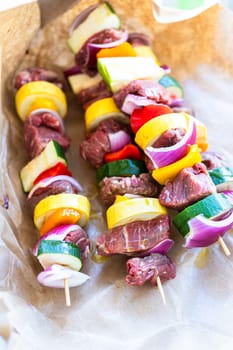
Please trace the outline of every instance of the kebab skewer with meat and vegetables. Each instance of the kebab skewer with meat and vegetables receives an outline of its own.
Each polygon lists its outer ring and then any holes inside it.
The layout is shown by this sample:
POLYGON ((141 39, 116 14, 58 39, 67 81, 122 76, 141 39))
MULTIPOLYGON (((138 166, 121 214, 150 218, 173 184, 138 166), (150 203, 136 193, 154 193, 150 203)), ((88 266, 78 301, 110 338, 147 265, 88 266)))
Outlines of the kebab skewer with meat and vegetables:
MULTIPOLYGON (((153 105, 155 114, 172 113, 172 100, 167 89, 157 82, 169 72, 167 67, 162 68, 151 49, 147 36, 136 33, 130 33, 122 28, 120 20, 109 3, 105 2, 88 9, 75 19, 71 27, 68 43, 75 55, 76 66, 66 70, 65 74, 78 101, 85 110, 86 137, 80 146, 80 153, 83 159, 89 161, 97 171, 97 179, 103 204, 107 211, 107 219, 108 231, 97 238, 97 248, 99 256, 109 256, 115 254, 123 254, 131 257, 127 262, 127 273, 126 282, 131 285, 142 285, 149 279, 153 285, 161 286, 161 282, 175 277, 176 271, 175 264, 165 255, 174 243, 170 238, 170 220, 166 210, 159 202, 157 198, 162 186, 152 178, 147 169, 143 153, 134 141, 134 134, 130 125, 129 111, 136 106, 153 105), (127 97, 127 101, 122 109, 122 103, 127 97), (85 28, 85 39, 83 35, 85 28)), ((167 85, 170 84, 167 77, 167 85)))
MULTIPOLYGON (((104 119, 111 119, 114 113, 116 118, 128 117, 132 133, 136 134, 134 141, 130 133, 131 139, 130 143, 138 145, 145 155, 145 163, 148 170, 146 177, 153 176, 158 191, 150 196, 158 196, 160 203, 179 212, 173 222, 181 234, 185 218, 191 226, 185 244, 186 248, 208 246, 216 241, 220 243, 227 255, 230 253, 221 237, 232 227, 232 194, 229 190, 229 181, 227 190, 220 194, 219 177, 229 171, 222 166, 211 175, 205 161, 208 146, 206 129, 202 122, 191 116, 192 111, 185 106, 183 88, 170 74, 170 69, 165 65, 161 65, 151 48, 148 39, 145 35, 136 33, 129 33, 121 28, 120 20, 109 4, 105 3, 100 6, 97 5, 87 10, 84 17, 78 17, 71 28, 69 44, 76 55, 85 57, 85 66, 80 65, 80 61, 76 59, 78 74, 72 76, 72 70, 68 72, 70 84, 79 101, 85 108, 85 118, 88 134, 87 139, 81 144, 81 153, 84 159, 89 160, 97 169, 98 180, 101 184, 101 196, 106 206, 112 205, 116 195, 121 193, 123 186, 128 191, 130 180, 119 183, 119 179, 110 180, 114 174, 111 168, 113 163, 101 164, 107 160, 122 156, 122 143, 116 155, 108 154, 110 147, 102 150, 100 162, 92 162, 93 158, 98 157, 100 153, 93 150, 92 154, 88 147, 88 140, 95 136, 100 143, 109 145, 110 141, 104 143, 97 124, 104 119), (100 12, 103 16, 103 23, 108 23, 108 36, 103 28, 91 26, 91 19, 98 18, 100 12), (83 73, 89 75, 89 86, 83 90, 79 80, 83 73), (92 32, 87 34, 84 41, 80 44, 79 34, 85 26, 92 28, 92 32), (104 87, 108 94, 103 96, 91 75, 95 75, 104 87), (121 41, 117 41, 114 34, 116 30, 121 32, 121 41), (211 213, 206 213, 205 209, 206 205, 213 207, 211 213), (111 100, 111 108, 107 108, 106 100, 111 100), (79 99, 79 94, 83 92, 86 99, 79 99), (202 216, 192 217, 190 211, 202 216), (79 48, 71 47, 78 42, 79 48), (198 238, 198 231, 204 232, 198 238), (103 9, 108 10, 105 15, 103 9)), ((228 173, 221 181, 227 182, 228 173)))
POLYGON ((62 89, 62 84, 59 80, 56 73, 40 68, 29 68, 16 73, 15 82, 16 94, 15 98, 16 108, 18 115, 24 123, 24 139, 29 161, 20 172, 20 178, 24 192, 27 193, 28 203, 33 212, 34 224, 39 232, 40 237, 33 250, 33 254, 37 257, 44 270, 36 277, 43 286, 65 289, 66 301, 67 306, 70 306, 70 300, 69 287, 76 287, 86 282, 90 277, 80 271, 85 260, 89 253, 90 240, 84 228, 88 222, 90 213, 90 204, 88 198, 82 194, 83 190, 79 182, 73 178, 68 166, 65 153, 71 144, 65 133, 63 119, 67 112, 67 104, 65 95, 62 89))

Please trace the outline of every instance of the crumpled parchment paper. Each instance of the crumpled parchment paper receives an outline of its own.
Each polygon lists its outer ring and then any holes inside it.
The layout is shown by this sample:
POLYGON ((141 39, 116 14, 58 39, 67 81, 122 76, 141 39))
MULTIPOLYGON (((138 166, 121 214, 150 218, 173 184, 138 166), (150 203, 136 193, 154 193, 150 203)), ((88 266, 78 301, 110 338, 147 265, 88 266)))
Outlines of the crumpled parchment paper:
MULTIPOLYGON (((70 289, 72 306, 67 309, 64 299, 64 291, 41 287, 35 277, 41 269, 39 262, 30 254, 37 239, 37 233, 33 225, 32 216, 21 188, 18 173, 27 161, 23 140, 23 125, 15 113, 12 80, 16 70, 30 65, 38 65, 54 69, 61 74, 63 69, 73 64, 73 57, 66 44, 69 24, 79 12, 94 1, 82 1, 64 14, 37 32, 39 21, 38 9, 34 4, 10 13, 10 20, 15 23, 16 38, 12 34, 10 43, 6 36, 3 57, 3 111, 0 121, 1 132, 0 145, 0 197, 7 193, 9 200, 9 209, 0 208, 0 297, 5 306, 4 310, 11 332, 7 335, 9 350, 76 349, 128 349, 132 350, 157 349, 173 350, 186 348, 190 350, 219 349, 232 349, 233 343, 232 326, 233 322, 233 237, 231 231, 223 237, 232 254, 227 258, 217 243, 204 251, 200 249, 186 250, 182 247, 183 239, 173 233, 176 242, 169 254, 177 263, 177 278, 164 284, 167 306, 163 305, 159 292, 148 284, 142 287, 130 287, 125 284, 125 257, 114 257, 103 264, 96 264, 90 258, 83 270, 92 277, 82 287, 70 289), (30 30, 21 27, 26 23, 30 30), (30 47, 29 41, 33 37, 30 47)), ((217 5, 199 16, 190 20, 172 24, 158 24, 153 18, 150 1, 111 1, 128 29, 147 32, 152 40, 154 49, 161 62, 171 66, 173 75, 184 85, 186 102, 195 112, 196 116, 208 126, 209 150, 221 152, 229 162, 229 166, 233 166, 232 140, 233 120, 232 104, 233 84, 232 34, 233 26, 233 14, 217 5)), ((68 161, 73 174, 82 184, 92 204, 92 214, 87 230, 92 240, 106 227, 105 215, 98 198, 94 169, 79 157, 79 143, 84 137, 83 114, 67 86, 69 111, 65 121, 66 130, 73 142, 68 154, 68 161)))

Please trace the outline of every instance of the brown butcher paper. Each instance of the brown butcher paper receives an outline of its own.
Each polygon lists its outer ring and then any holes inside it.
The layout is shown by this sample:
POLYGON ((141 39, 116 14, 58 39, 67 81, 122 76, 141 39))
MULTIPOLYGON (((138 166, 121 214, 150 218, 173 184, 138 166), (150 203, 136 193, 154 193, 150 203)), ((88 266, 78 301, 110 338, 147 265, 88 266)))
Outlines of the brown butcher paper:
MULTIPOLYGON (((75 349, 88 350, 109 349, 113 350, 126 349, 130 350, 159 349, 173 350, 185 348, 189 350, 220 349, 233 349, 233 240, 232 231, 225 234, 224 240, 232 254, 227 258, 217 243, 204 250, 199 248, 188 250, 183 247, 184 241, 178 234, 172 233, 176 243, 168 255, 173 258, 177 266, 177 277, 163 284, 167 302, 165 306, 157 289, 149 284, 141 287, 128 286, 125 282, 125 258, 116 256, 101 264, 95 263, 90 257, 82 270, 91 277, 83 286, 70 289, 72 307, 65 306, 64 290, 45 288, 37 282, 36 276, 42 269, 37 259, 32 256, 32 249, 39 235, 33 224, 31 212, 20 184, 19 171, 28 162, 23 141, 23 124, 17 116, 14 105, 14 92, 12 83, 15 72, 24 67, 39 65, 54 70, 62 77, 63 70, 74 64, 74 58, 67 45, 68 29, 71 22, 80 11, 95 1, 81 1, 41 29, 39 9, 35 2, 0 14, 0 36, 2 48, 2 109, 0 122, 1 134, 0 157, 1 161, 0 176, 0 280, 1 316, 4 322, 0 322, 0 333, 8 342, 9 350, 75 349), (5 195, 9 200, 8 210, 2 206, 5 195)), ((159 24, 153 18, 151 1, 112 0, 111 3, 129 30, 145 32, 151 37, 154 50, 160 61, 172 67, 172 75, 180 81, 184 88, 187 105, 195 112, 195 116, 205 123, 208 131, 209 150, 222 152, 231 168, 233 164, 232 140, 233 128, 233 55, 233 13, 217 5, 193 19, 171 24, 159 24)), ((66 92, 69 106, 65 124, 66 131, 71 139, 71 147, 68 153, 68 162, 74 177, 84 186, 84 192, 90 199, 92 206, 90 221, 86 228, 92 241, 106 228, 105 213, 99 200, 94 169, 79 157, 79 144, 84 138, 83 112, 78 106, 75 98, 66 85, 66 92)))

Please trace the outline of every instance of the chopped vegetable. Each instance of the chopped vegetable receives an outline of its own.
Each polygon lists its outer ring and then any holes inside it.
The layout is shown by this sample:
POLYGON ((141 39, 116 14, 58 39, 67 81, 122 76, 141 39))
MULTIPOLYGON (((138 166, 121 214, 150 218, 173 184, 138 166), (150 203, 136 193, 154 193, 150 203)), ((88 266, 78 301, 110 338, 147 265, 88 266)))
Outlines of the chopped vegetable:
POLYGON ((129 198, 122 201, 118 201, 112 205, 108 208, 106 213, 108 229, 111 229, 118 226, 127 224, 131 222, 142 220, 143 221, 152 219, 160 215, 167 214, 166 208, 162 206, 157 198, 150 198, 140 197, 138 198, 129 198))
POLYGON ((140 160, 142 159, 142 155, 138 147, 132 144, 128 144, 118 151, 110 153, 106 153, 104 157, 105 162, 109 162, 126 159, 135 159, 140 160))
POLYGON ((187 131, 190 120, 190 115, 183 113, 172 113, 168 114, 164 114, 152 119, 147 122, 138 130, 136 134, 135 141, 143 150, 147 147, 153 144, 160 135, 166 131, 172 129, 181 128, 187 131))
POLYGON ((218 221, 209 219, 202 214, 199 215, 190 220, 188 223, 190 229, 188 233, 185 237, 186 241, 184 246, 187 248, 202 247, 206 247, 214 243, 229 230, 233 227, 233 211, 227 218, 218 221))
POLYGON ((101 75, 106 83, 114 93, 118 91, 123 87, 130 83, 131 81, 139 79, 153 79, 157 81, 164 75, 163 69, 158 66, 152 58, 138 57, 113 57, 107 58, 98 58, 97 63, 98 70, 101 75))
POLYGON ((233 189, 233 171, 228 167, 218 167, 220 168, 215 168, 211 170, 209 170, 209 174, 212 180, 216 186, 218 192, 220 192, 233 189))
POLYGON ((89 278, 89 276, 83 273, 70 268, 70 267, 60 265, 56 264, 53 264, 40 273, 37 277, 38 281, 43 285, 47 287, 58 288, 64 288, 64 280, 67 280, 69 287, 76 287, 81 285, 85 283, 89 278))
MULTIPOLYGON (((124 100, 121 110, 125 113, 129 115, 131 115, 135 109, 142 108, 146 106, 153 105, 157 106, 158 104, 157 102, 145 96, 141 96, 134 94, 128 94, 124 100)), ((169 113, 173 112, 170 108, 169 110, 168 108, 167 113, 169 113)))
POLYGON ((79 225, 75 225, 65 224, 63 225, 57 226, 52 229, 41 237, 40 238, 37 242, 33 249, 33 253, 36 257, 37 254, 39 245, 42 240, 54 240, 59 241, 57 240, 64 241, 65 237, 71 232, 76 230, 80 228, 80 226, 79 225))
POLYGON ((132 113, 130 119, 130 124, 133 131, 135 133, 147 122, 152 119, 159 116, 164 114, 168 114, 172 113, 172 109, 171 108, 167 106, 162 104, 158 104, 154 105, 150 104, 151 105, 145 106, 142 108, 136 108, 132 113))
POLYGON ((127 42, 125 42, 121 44, 110 48, 104 48, 99 51, 96 56, 98 57, 96 58, 111 57, 132 57, 136 56, 136 53, 132 45, 127 42))
POLYGON ((40 183, 42 181, 49 178, 54 178, 58 176, 64 176, 71 177, 72 175, 66 165, 60 162, 59 161, 56 165, 44 171, 34 180, 33 184, 36 185, 40 183))
POLYGON ((17 92, 15 97, 15 101, 17 113, 22 120, 24 121, 27 115, 34 110, 41 108, 51 109, 57 111, 63 118, 66 114, 67 110, 67 104, 66 97, 62 90, 52 83, 44 81, 34 81, 26 84, 21 87, 17 92))
POLYGON ((94 4, 94 5, 89 6, 79 13, 75 18, 71 24, 69 30, 69 35, 71 36, 74 31, 81 23, 85 21, 91 12, 98 7, 98 4, 94 4))
POLYGON ((145 153, 151 160, 154 167, 155 168, 160 168, 171 164, 179 160, 186 155, 188 150, 189 150, 190 145, 192 145, 196 143, 196 126, 193 120, 190 120, 190 124, 188 129, 186 133, 178 143, 169 147, 159 147, 161 148, 148 147, 145 149, 145 153))
POLYGON ((92 103, 87 109, 85 113, 85 123, 87 131, 93 131, 99 124, 101 122, 106 119, 110 118, 114 118, 125 123, 129 123, 129 119, 119 110, 114 101, 112 97, 108 97, 108 98, 101 99, 97 101, 92 103))
POLYGON ((160 84, 167 89, 172 99, 175 100, 179 98, 183 98, 184 94, 183 88, 182 87, 178 82, 177 80, 172 77, 168 75, 164 75, 159 81, 159 85, 160 84))
POLYGON ((78 94, 79 93, 84 89, 86 89, 95 86, 102 81, 102 78, 99 73, 94 76, 90 76, 87 74, 83 73, 79 72, 81 73, 76 73, 78 74, 68 76, 68 80, 72 90, 74 94, 78 94))
POLYGON ((197 131, 197 143, 202 152, 204 152, 206 151, 208 147, 207 134, 207 130, 204 124, 201 122, 196 118, 190 117, 194 119, 196 125, 197 131))
POLYGON ((39 246, 37 256, 39 261, 43 267, 45 269, 54 264, 62 265, 78 271, 81 269, 82 265, 80 250, 77 246, 71 243, 67 242, 60 241, 42 240, 39 246))
POLYGON ((125 176, 138 175, 142 173, 146 173, 148 172, 144 161, 140 160, 137 160, 125 159, 123 160, 119 160, 107 163, 97 169, 97 180, 99 184, 102 181, 104 177, 121 176, 125 176))
POLYGON ((76 210, 72 208, 60 208, 55 210, 47 217, 47 218, 43 224, 39 231, 40 235, 42 236, 48 232, 52 229, 60 225, 68 224, 73 225, 77 223, 80 219, 81 215, 80 215, 79 211, 76 210))
MULTIPOLYGON (((58 143, 54 141, 50 141, 39 155, 30 161, 27 165, 23 167, 20 173, 20 176, 23 188, 25 192, 29 192, 32 188, 35 181, 41 173, 53 167, 59 163, 63 163, 66 167, 67 163, 62 147, 58 143)), ((41 179, 39 177, 39 182, 41 179)))
POLYGON ((80 226, 85 226, 89 218, 90 214, 90 203, 88 199, 84 195, 65 193, 55 195, 51 195, 41 200, 36 206, 34 212, 34 223, 39 231, 47 219, 55 210, 65 208, 71 208, 79 212, 81 216, 78 222, 80 226))
POLYGON ((206 218, 213 219, 231 210, 232 205, 228 199, 224 194, 216 193, 211 195, 210 195, 189 206, 179 213, 174 217, 173 222, 176 227, 180 233, 184 236, 189 232, 189 228, 188 223, 191 219, 201 214, 203 214, 206 218))
POLYGON ((187 167, 191 167, 196 163, 201 162, 201 155, 198 147, 196 144, 191 146, 186 156, 172 164, 166 166, 161 168, 154 169, 152 172, 152 177, 158 182, 162 185, 163 185, 168 181, 172 181, 176 176, 182 169, 187 167))
POLYGON ((109 132, 108 137, 110 144, 111 148, 111 152, 119 151, 120 149, 131 142, 131 138, 127 132, 123 130, 119 130, 119 131, 114 133, 110 133, 109 132))
POLYGON ((106 1, 100 4, 90 12, 83 22, 79 23, 76 23, 76 28, 71 34, 70 38, 68 40, 68 44, 71 49, 74 53, 78 52, 89 38, 98 32, 110 28, 118 29, 120 26, 120 20, 118 16, 114 12, 111 6, 106 1))

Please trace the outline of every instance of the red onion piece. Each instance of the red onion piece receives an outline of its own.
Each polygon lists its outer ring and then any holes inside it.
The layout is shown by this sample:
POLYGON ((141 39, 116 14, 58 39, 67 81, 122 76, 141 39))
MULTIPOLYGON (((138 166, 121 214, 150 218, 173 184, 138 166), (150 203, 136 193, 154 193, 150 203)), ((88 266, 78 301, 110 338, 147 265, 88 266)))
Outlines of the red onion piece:
POLYGON ((124 100, 123 104, 121 108, 122 111, 127 114, 130 115, 133 113, 134 109, 142 107, 149 105, 157 105, 158 103, 146 97, 132 94, 128 94, 124 100))
POLYGON ((220 236, 222 237, 225 233, 233 227, 233 212, 225 219, 219 221, 215 221, 210 219, 208 219, 201 214, 192 219, 188 223, 190 230, 186 237, 186 241, 184 246, 187 248, 202 247, 206 247, 214 243, 218 240, 220 236))
POLYGON ((67 181, 73 186, 80 192, 84 190, 83 189, 79 182, 74 179, 73 177, 66 175, 58 175, 56 176, 48 177, 42 180, 35 185, 29 193, 28 198, 31 198, 36 190, 40 188, 45 188, 51 184, 56 181, 67 181))
POLYGON ((196 126, 195 122, 191 119, 190 118, 189 127, 186 133, 182 139, 176 144, 170 147, 165 147, 155 148, 150 146, 145 149, 145 154, 149 157, 153 164, 154 168, 158 168, 166 166, 175 162, 185 156, 188 150, 189 145, 191 145, 195 144, 196 140, 196 126))
POLYGON ((171 69, 168 65, 164 64, 159 66, 164 70, 166 74, 170 74, 171 73, 171 69))
POLYGON ((173 246, 174 242, 173 240, 167 238, 160 242, 155 245, 154 247, 147 251, 141 254, 138 254, 138 256, 142 257, 147 256, 151 254, 157 253, 162 254, 167 254, 167 253, 171 248, 173 246))
POLYGON ((65 132, 64 125, 63 121, 61 117, 56 111, 50 109, 42 108, 38 108, 40 109, 33 110, 30 114, 30 115, 34 115, 40 113, 49 113, 53 115, 59 122, 61 128, 61 132, 63 133, 65 132))
POLYGON ((85 21, 85 20, 94 9, 97 8, 98 4, 96 4, 87 8, 78 15, 71 24, 70 28, 69 29, 69 35, 71 36, 73 32, 81 23, 85 21))
POLYGON ((42 240, 58 240, 63 241, 67 235, 71 232, 76 230, 79 229, 79 226, 77 225, 63 224, 65 225, 61 225, 54 228, 44 235, 37 241, 35 246, 33 249, 33 255, 37 256, 38 249, 40 244, 42 240))
POLYGON ((53 264, 43 271, 37 276, 38 282, 47 287, 58 288, 64 288, 64 280, 65 278, 68 282, 69 287, 76 287, 81 285, 85 283, 89 278, 89 276, 81 272, 77 271, 74 270, 66 266, 62 266, 57 264, 53 264))
POLYGON ((80 67, 78 66, 74 66, 65 70, 64 71, 64 75, 67 79, 70 76, 78 74, 81 74, 82 73, 80 67))
POLYGON ((109 133, 108 136, 111 147, 111 152, 114 152, 119 150, 124 146, 130 143, 131 143, 131 139, 127 132, 122 130, 119 131, 115 133, 109 133))

